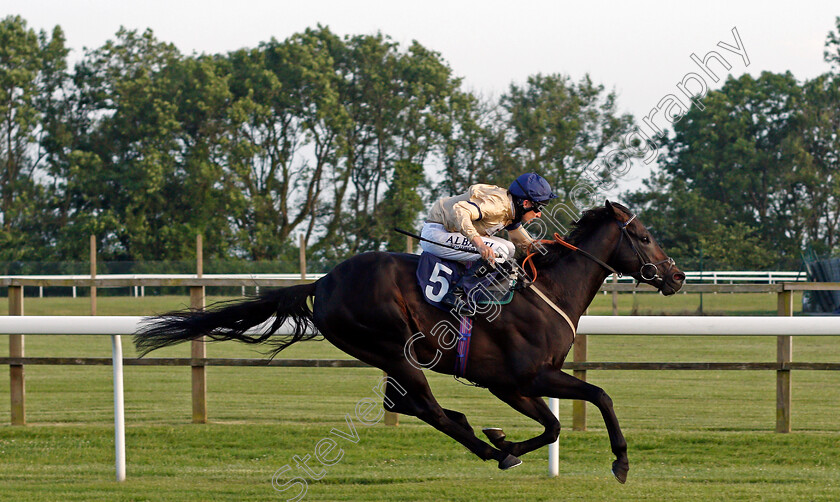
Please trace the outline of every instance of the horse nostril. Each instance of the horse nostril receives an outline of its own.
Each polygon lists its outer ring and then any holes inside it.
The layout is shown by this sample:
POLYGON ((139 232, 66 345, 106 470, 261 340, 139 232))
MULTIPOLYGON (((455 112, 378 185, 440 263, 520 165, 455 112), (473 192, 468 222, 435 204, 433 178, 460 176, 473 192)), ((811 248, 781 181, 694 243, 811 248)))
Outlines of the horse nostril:
POLYGON ((677 282, 684 282, 684 281, 686 277, 684 273, 674 273, 672 277, 677 282))

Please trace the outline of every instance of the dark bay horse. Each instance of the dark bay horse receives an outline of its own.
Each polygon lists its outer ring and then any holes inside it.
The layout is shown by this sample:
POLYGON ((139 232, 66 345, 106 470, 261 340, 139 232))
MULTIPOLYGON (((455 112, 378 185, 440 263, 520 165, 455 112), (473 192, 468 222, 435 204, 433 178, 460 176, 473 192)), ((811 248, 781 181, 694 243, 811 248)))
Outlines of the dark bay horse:
MULTIPOLYGON (((135 344, 142 353, 206 335, 210 339, 274 344, 273 355, 294 342, 312 338, 312 324, 330 342, 353 357, 384 370, 389 376, 384 398, 386 409, 418 417, 465 446, 482 460, 497 460, 502 470, 520 464, 519 456, 556 441, 561 427, 542 397, 583 400, 593 403, 603 415, 615 460, 611 468, 615 476, 623 484, 629 469, 627 447, 609 397, 603 390, 561 371, 575 337, 571 325, 530 288, 522 291, 492 319, 475 315, 466 378, 485 388, 515 409, 545 426, 544 433, 521 442, 508 441, 501 429, 484 429, 492 445, 477 437, 463 413, 442 408, 433 396, 421 367, 453 375, 456 356, 452 337, 434 336, 435 328, 452 321, 453 315, 426 304, 415 280, 417 255, 372 252, 349 258, 316 282, 269 291, 254 299, 220 305, 205 311, 180 311, 158 316, 135 336, 135 344), (294 323, 293 335, 271 335, 287 320, 294 323), (269 327, 256 334, 248 331, 275 316, 269 327)), ((623 206, 607 202, 605 206, 584 213, 566 240, 598 260, 555 243, 546 245, 534 260, 538 276, 534 284, 567 315, 575 327, 609 273, 597 260, 639 281, 651 284, 666 296, 680 290, 685 277, 661 249, 640 221, 623 206)))

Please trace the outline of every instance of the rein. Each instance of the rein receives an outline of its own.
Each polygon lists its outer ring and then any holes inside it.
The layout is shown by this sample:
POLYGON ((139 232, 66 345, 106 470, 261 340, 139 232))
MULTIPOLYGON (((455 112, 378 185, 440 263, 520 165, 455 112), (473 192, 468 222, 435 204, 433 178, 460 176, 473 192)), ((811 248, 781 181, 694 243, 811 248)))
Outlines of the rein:
MULTIPOLYGON (((673 259, 669 257, 656 263, 651 262, 637 247, 628 232, 627 227, 636 217, 635 213, 627 221, 623 223, 616 220, 621 232, 619 241, 615 249, 618 249, 626 236, 628 243, 641 264, 639 271, 640 276, 643 280, 650 281, 663 278, 659 275, 658 266, 667 263, 668 267, 666 273, 675 263, 673 259)), ((578 252, 619 277, 623 275, 608 264, 586 251, 577 247, 566 241, 558 234, 558 233, 554 233, 554 240, 535 240, 529 245, 529 253, 522 263, 523 269, 526 264, 530 265, 531 270, 533 277, 532 281, 536 281, 538 273, 532 259, 537 253, 537 251, 530 251, 531 247, 535 244, 552 244, 557 243, 573 251, 578 252)))
MULTIPOLYGON (((536 240, 529 244, 529 250, 535 243, 544 244, 552 244, 557 243, 573 251, 578 252, 597 263, 611 272, 620 275, 615 269, 603 261, 586 251, 579 248, 564 240, 558 233, 554 233, 554 240, 536 240)), ((522 262, 523 268, 526 263, 530 265, 533 276, 533 281, 536 281, 537 275, 537 271, 531 258, 538 253, 534 251, 528 254, 522 262)))

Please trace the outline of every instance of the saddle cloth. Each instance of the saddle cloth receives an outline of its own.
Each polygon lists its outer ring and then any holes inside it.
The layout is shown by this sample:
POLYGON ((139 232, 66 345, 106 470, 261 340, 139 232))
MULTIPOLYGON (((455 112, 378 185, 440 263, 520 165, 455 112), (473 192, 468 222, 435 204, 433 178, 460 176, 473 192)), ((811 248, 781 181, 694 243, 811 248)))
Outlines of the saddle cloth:
MULTIPOLYGON (((424 298, 428 303, 440 309, 448 311, 450 307, 441 302, 444 298, 455 286, 468 269, 462 263, 443 259, 424 251, 420 257, 416 275, 418 283, 424 298)), ((508 304, 513 297, 512 282, 505 277, 500 277, 498 272, 494 271, 481 278, 471 278, 468 284, 464 284, 466 296, 478 304, 508 304)))

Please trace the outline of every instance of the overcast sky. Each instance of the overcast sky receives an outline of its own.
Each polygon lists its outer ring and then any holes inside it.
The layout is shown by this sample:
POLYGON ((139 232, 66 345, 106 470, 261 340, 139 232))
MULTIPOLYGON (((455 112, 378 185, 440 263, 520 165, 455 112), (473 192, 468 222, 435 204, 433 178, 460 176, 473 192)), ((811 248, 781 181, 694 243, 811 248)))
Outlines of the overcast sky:
MULTIPOLYGON (((487 95, 499 95, 512 82, 521 82, 534 73, 564 73, 576 80, 588 73, 596 81, 619 93, 619 107, 641 119, 667 94, 676 92, 676 84, 689 72, 699 71, 690 58, 692 52, 701 58, 714 49, 722 54, 732 66, 731 74, 790 71, 799 79, 813 78, 829 69, 822 59, 824 41, 840 11, 839 1, 665 2, 661 1, 579 2, 513 0, 426 0, 421 2, 381 1, 274 0, 204 1, 150 0, 127 2, 119 0, 0 0, 2 15, 20 14, 36 30, 62 26, 73 58, 80 58, 83 48, 98 48, 122 26, 139 30, 151 28, 160 40, 172 42, 184 53, 224 53, 274 38, 281 39, 319 23, 342 35, 382 32, 404 45, 414 40, 440 53, 471 90, 487 95), (716 46, 720 42, 735 44, 731 28, 736 27, 750 63, 748 68, 740 56, 716 46)), ((638 180, 642 172, 629 175, 638 180)))

